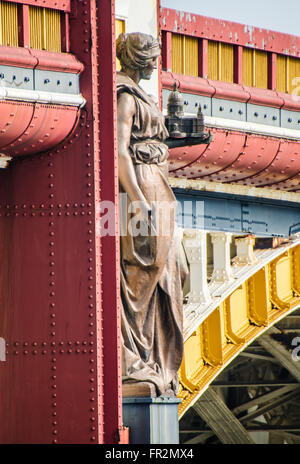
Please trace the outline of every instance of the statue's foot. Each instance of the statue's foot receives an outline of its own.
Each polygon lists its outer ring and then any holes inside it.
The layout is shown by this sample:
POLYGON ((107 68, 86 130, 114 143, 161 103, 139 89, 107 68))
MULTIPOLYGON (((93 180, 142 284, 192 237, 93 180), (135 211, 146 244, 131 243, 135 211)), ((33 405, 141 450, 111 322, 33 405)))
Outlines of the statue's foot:
POLYGON ((146 382, 131 381, 123 383, 122 388, 122 393, 123 397, 127 398, 134 397, 157 397, 157 395, 156 388, 154 384, 150 382, 146 382))

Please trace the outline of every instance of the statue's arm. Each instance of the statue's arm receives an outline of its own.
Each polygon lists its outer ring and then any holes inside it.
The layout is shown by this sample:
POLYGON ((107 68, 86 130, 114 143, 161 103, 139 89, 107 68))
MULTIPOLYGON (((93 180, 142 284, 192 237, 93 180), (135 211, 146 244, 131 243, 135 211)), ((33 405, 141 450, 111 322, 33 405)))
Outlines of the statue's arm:
POLYGON ((119 163, 119 181, 126 193, 128 194, 131 201, 138 201, 143 203, 147 210, 150 210, 150 206, 148 205, 144 196, 137 182, 133 163, 128 149, 129 149, 133 119, 136 109, 135 102, 133 96, 127 93, 122 93, 118 99, 118 141, 119 163))

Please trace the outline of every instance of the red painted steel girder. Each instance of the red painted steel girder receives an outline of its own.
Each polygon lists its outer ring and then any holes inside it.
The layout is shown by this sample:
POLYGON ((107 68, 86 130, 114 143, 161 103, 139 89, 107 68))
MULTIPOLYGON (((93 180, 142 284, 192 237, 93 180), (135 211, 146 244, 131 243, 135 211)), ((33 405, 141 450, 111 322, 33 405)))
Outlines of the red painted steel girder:
POLYGON ((2 65, 19 67, 33 69, 37 68, 43 70, 57 71, 75 73, 81 73, 84 68, 83 64, 72 54, 68 53, 48 52, 50 51, 33 49, 26 47, 16 47, 0 46, 0 64, 2 65))
MULTIPOLYGON (((198 160, 207 149, 207 145, 200 145, 193 150, 194 147, 175 148, 170 150, 169 161, 169 172, 177 174, 177 170, 179 175, 187 166, 192 165, 198 160)), ((214 143, 214 139, 211 143, 212 144, 214 143)))
POLYGON ((300 38, 287 34, 245 25, 237 23, 198 15, 166 8, 162 8, 160 15, 160 22, 162 30, 218 41, 226 42, 232 44, 246 46, 271 52, 284 54, 297 57, 300 57, 300 38))
POLYGON ((8 101, 0 101, 1 120, 0 123, 0 149, 14 142, 19 137, 23 134, 28 127, 32 119, 34 111, 34 105, 29 103, 24 103, 8 101))
POLYGON ((198 178, 216 176, 222 175, 224 169, 235 161, 238 155, 241 151, 245 142, 245 135, 241 133, 233 133, 225 132, 225 138, 222 137, 223 143, 222 141, 220 150, 216 149, 216 147, 208 147, 204 155, 200 158, 192 165, 185 169, 189 178, 198 178))
POLYGON ((13 1, 13 3, 17 3, 26 5, 30 5, 38 7, 44 7, 52 9, 61 10, 67 12, 71 11, 70 10, 70 6, 71 0, 5 0, 8 1, 13 1))
POLYGON ((259 173, 268 168, 276 156, 279 150, 280 140, 267 137, 263 137, 255 135, 248 135, 246 142, 240 155, 234 163, 228 169, 225 176, 224 182, 228 182, 231 174, 231 179, 235 182, 242 181, 245 179, 249 180, 250 184, 254 185, 252 178, 259 173))
POLYGON ((212 181, 227 183, 238 183, 244 185, 260 187, 269 186, 273 188, 288 190, 299 189, 300 157, 300 142, 263 136, 246 134, 218 129, 212 129, 213 140, 209 146, 200 145, 174 149, 170 149, 170 175, 179 178, 200 179, 204 177, 212 181))
POLYGON ((61 106, 57 105, 37 104, 16 102, 0 101, 0 109, 2 116, 0 127, 0 150, 4 153, 14 157, 22 155, 29 155, 46 151, 51 149, 64 140, 71 132, 78 118, 78 109, 74 107, 61 106))
MULTIPOLYGON (((218 131, 212 130, 212 141, 209 145, 205 145, 185 147, 185 153, 187 154, 181 157, 180 169, 176 171, 177 164, 178 163, 174 162, 173 169, 169 172, 174 172, 175 176, 180 177, 183 175, 188 178, 198 172, 201 177, 203 170, 210 168, 210 161, 212 157, 214 161, 219 154, 223 151, 226 140, 227 132, 225 131, 218 131), (208 165, 205 163, 208 157, 208 165), (184 164, 185 158, 187 162, 186 164, 184 164)), ((170 158, 173 157, 173 148, 170 152, 170 158)), ((181 149, 177 149, 177 153, 181 149)))
POLYGON ((254 182, 255 186, 267 186, 276 184, 287 180, 294 177, 300 172, 300 144, 296 142, 285 140, 281 140, 277 154, 270 165, 259 173, 254 176, 250 179, 246 179, 246 184, 254 182))
POLYGON ((205 96, 242 102, 296 111, 300 111, 300 96, 289 95, 272 90, 261 89, 237 84, 210 80, 198 77, 180 75, 162 70, 162 84, 164 89, 173 90, 174 84, 177 81, 179 90, 182 92, 205 96))
MULTIPOLYGON (((114 3, 108 0, 90 1, 73 0, 70 18, 70 38, 73 51, 86 68, 81 80, 82 93, 87 102, 80 115, 80 121, 69 138, 53 150, 36 155, 16 158, 6 169, 0 169, 0 228, 1 236, 0 259, 3 270, 0 281, 0 334, 7 342, 7 362, 0 362, 0 415, 3 426, 0 430, 0 443, 55 443, 86 444, 122 441, 121 359, 117 307, 119 269, 117 243, 113 236, 103 241, 99 233, 100 200, 116 200, 118 192, 118 181, 116 169, 115 132, 113 121, 116 115, 113 109, 114 75, 113 40, 108 44, 107 37, 112 37, 114 18, 112 8, 114 3), (100 147, 99 129, 107 141, 100 147), (86 46, 92 37, 92 48, 86 46), (104 56, 109 66, 103 66, 104 56)), ((37 117, 35 125, 27 135, 25 123, 21 137, 16 133, 14 150, 26 140, 47 133, 55 113, 49 105, 28 105, 37 117)), ((66 116, 61 112, 55 131, 57 135, 63 127, 60 120, 66 116)), ((9 115, 9 104, 3 102, 2 115, 9 115)), ((117 212, 114 219, 117 228, 117 212)))

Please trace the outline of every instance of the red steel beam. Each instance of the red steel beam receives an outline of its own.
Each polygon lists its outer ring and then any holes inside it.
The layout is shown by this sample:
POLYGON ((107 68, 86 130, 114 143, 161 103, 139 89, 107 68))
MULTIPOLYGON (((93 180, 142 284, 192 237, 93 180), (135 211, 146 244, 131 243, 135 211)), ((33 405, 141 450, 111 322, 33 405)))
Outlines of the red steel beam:
POLYGON ((103 318, 102 323, 103 357, 104 429, 104 443, 111 444, 119 442, 122 434, 122 389, 121 366, 121 340, 120 335, 121 331, 120 314, 120 278, 118 206, 118 192, 119 188, 118 177, 117 121, 116 72, 115 47, 115 0, 100 0, 99 5, 91 21, 96 21, 95 27, 97 50, 93 49, 97 62, 96 68, 100 85, 96 88, 96 80, 94 86, 94 101, 97 110, 98 128, 95 124, 96 134, 98 129, 100 142, 99 174, 98 178, 100 191, 99 196, 101 201, 111 201, 115 206, 113 221, 114 235, 108 235, 101 238, 101 282, 103 318))
POLYGON ((25 5, 29 5, 37 7, 44 7, 52 9, 61 10, 66 12, 70 12, 71 0, 18 0, 6 0, 6 1, 25 5))
POLYGON ((289 55, 293 57, 300 57, 300 37, 237 23, 198 15, 166 8, 161 8, 161 24, 162 30, 218 41, 259 49, 271 52, 289 55))
POLYGON ((167 32, 163 34, 162 39, 162 55, 163 67, 166 71, 171 72, 172 70, 172 36, 171 32, 167 32))

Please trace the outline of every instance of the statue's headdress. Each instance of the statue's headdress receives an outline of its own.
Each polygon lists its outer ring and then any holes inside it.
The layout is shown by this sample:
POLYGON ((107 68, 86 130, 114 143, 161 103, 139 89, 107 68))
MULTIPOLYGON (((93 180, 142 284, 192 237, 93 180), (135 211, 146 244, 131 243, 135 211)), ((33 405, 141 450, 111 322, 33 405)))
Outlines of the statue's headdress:
POLYGON ((126 68, 140 69, 148 66, 150 60, 160 55, 161 49, 160 41, 150 35, 142 33, 121 33, 116 42, 116 48, 117 56, 122 66, 126 68))

